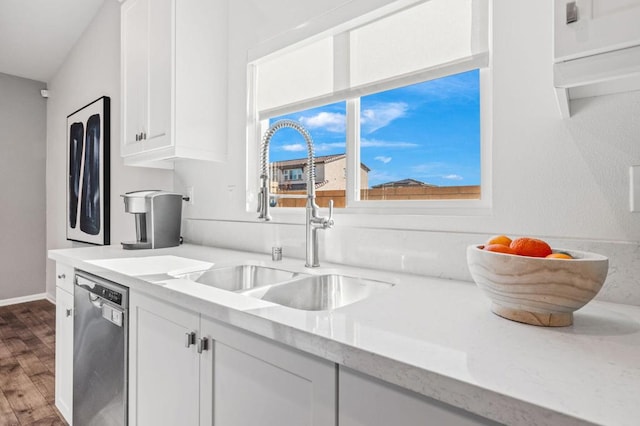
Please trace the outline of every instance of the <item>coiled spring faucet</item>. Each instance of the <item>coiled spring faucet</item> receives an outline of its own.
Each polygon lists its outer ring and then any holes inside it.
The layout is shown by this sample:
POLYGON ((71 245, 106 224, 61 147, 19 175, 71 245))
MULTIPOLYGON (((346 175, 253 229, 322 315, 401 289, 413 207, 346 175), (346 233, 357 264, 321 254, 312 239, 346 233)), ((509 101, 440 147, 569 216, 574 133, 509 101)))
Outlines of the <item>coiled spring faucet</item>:
MULTIPOLYGON (((333 199, 329 203, 329 217, 319 217, 319 207, 316 203, 315 186, 315 159, 313 142, 310 134, 301 124, 293 120, 286 119, 277 121, 266 131, 262 139, 260 154, 260 189, 258 201, 258 208, 259 218, 267 221, 271 220, 269 209, 270 199, 277 196, 272 194, 269 189, 270 181, 268 165, 269 165, 269 146, 272 138, 276 132, 284 128, 290 128, 295 130, 305 139, 307 146, 307 170, 306 223, 306 267, 319 267, 317 229, 327 229, 333 227, 334 223, 333 216, 333 199)), ((276 195, 280 198, 287 198, 287 195, 276 195)))

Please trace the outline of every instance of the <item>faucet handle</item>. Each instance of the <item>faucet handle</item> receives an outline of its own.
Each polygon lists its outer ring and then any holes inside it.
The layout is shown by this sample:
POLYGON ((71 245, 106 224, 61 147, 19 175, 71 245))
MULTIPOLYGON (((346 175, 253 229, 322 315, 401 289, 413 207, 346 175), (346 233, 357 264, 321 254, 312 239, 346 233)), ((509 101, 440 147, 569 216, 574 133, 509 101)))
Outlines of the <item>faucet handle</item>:
POLYGON ((329 217, 323 219, 322 224, 324 229, 325 228, 330 228, 334 226, 333 212, 334 208, 334 200, 332 199, 330 200, 329 201, 329 217))
POLYGON ((259 218, 263 218, 263 202, 262 189, 261 189, 258 194, 258 204, 256 212, 261 214, 260 215, 259 218))

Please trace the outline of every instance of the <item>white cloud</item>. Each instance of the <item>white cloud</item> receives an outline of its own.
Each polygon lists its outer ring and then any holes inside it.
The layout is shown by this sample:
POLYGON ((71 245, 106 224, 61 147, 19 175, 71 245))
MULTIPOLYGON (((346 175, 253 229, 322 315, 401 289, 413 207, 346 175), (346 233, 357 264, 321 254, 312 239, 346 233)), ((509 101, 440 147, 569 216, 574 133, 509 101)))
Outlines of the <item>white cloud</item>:
POLYGON ((386 141, 374 140, 362 139, 360 145, 364 148, 369 148, 373 147, 380 148, 378 147, 389 148, 411 148, 418 147, 420 144, 409 142, 402 142, 386 141))
POLYGON ((437 172, 437 170, 441 170, 445 165, 444 163, 436 162, 432 162, 430 163, 426 163, 415 165, 411 167, 412 172, 419 175, 431 177, 440 176, 437 172))
POLYGON ((450 174, 448 175, 442 176, 443 179, 461 181, 459 180, 463 180, 463 177, 459 175, 455 174, 450 174))
POLYGON ((346 126, 346 119, 345 114, 328 112, 321 112, 313 116, 307 117, 300 117, 299 120, 304 126, 310 129, 321 128, 327 131, 339 133, 345 132, 346 126))
POLYGON ((342 148, 343 152, 346 148, 346 143, 344 142, 333 142, 331 143, 319 143, 314 145, 315 151, 318 152, 323 152, 335 150, 337 148, 342 148))
MULTIPOLYGON (((336 149, 341 149, 344 153, 346 144, 343 140, 343 142, 317 143, 314 142, 314 151, 317 153, 323 153, 331 151, 336 151, 336 149)), ((307 148, 306 144, 302 143, 294 143, 292 144, 286 144, 279 146, 274 146, 274 150, 280 151, 291 152, 306 152, 307 148)))
POLYGON ((389 163, 392 159, 392 157, 380 156, 376 156, 374 159, 379 161, 385 164, 389 163))
POLYGON ((390 124, 392 121, 405 115, 408 109, 408 105, 403 102, 391 102, 389 103, 382 103, 374 106, 374 107, 362 110, 360 120, 363 133, 368 134, 373 132, 390 124))
POLYGON ((464 177, 455 173, 446 173, 450 170, 455 168, 455 165, 441 162, 432 162, 430 163, 425 163, 413 166, 410 169, 414 178, 421 179, 425 181, 441 180, 458 181, 464 180, 464 177))
POLYGON ((368 177, 368 182, 370 186, 378 184, 400 180, 404 178, 397 174, 393 173, 389 173, 373 169, 369 172, 368 177))
POLYGON ((284 151, 290 152, 294 152, 305 151, 307 146, 299 143, 297 144, 292 144, 284 145, 280 148, 284 151))

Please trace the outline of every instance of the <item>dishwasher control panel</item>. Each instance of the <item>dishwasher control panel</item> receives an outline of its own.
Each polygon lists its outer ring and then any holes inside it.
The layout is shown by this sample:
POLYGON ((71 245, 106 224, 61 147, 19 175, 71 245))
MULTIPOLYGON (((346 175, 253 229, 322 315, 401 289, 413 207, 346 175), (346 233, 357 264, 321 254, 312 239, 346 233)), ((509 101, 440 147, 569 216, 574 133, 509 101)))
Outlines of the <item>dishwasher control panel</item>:
POLYGON ((96 284, 96 288, 94 289, 94 293, 107 300, 118 305, 122 305, 122 295, 120 292, 100 286, 99 284, 96 284))

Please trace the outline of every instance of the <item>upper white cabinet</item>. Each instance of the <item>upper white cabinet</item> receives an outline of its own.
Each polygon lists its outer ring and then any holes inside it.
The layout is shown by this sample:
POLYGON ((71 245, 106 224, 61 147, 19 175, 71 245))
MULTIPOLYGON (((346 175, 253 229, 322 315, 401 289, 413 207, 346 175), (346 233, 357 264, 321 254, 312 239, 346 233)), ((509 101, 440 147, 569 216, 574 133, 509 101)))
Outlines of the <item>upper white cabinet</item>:
POLYGON ((121 154, 126 165, 172 168, 174 159, 196 159, 221 162, 226 156, 227 46, 227 0, 126 0, 121 6, 121 65, 122 111, 121 154))
POLYGON ((575 99, 640 89, 640 23, 640 0, 554 0, 554 82, 563 116, 567 117, 571 116, 570 101, 575 99))

